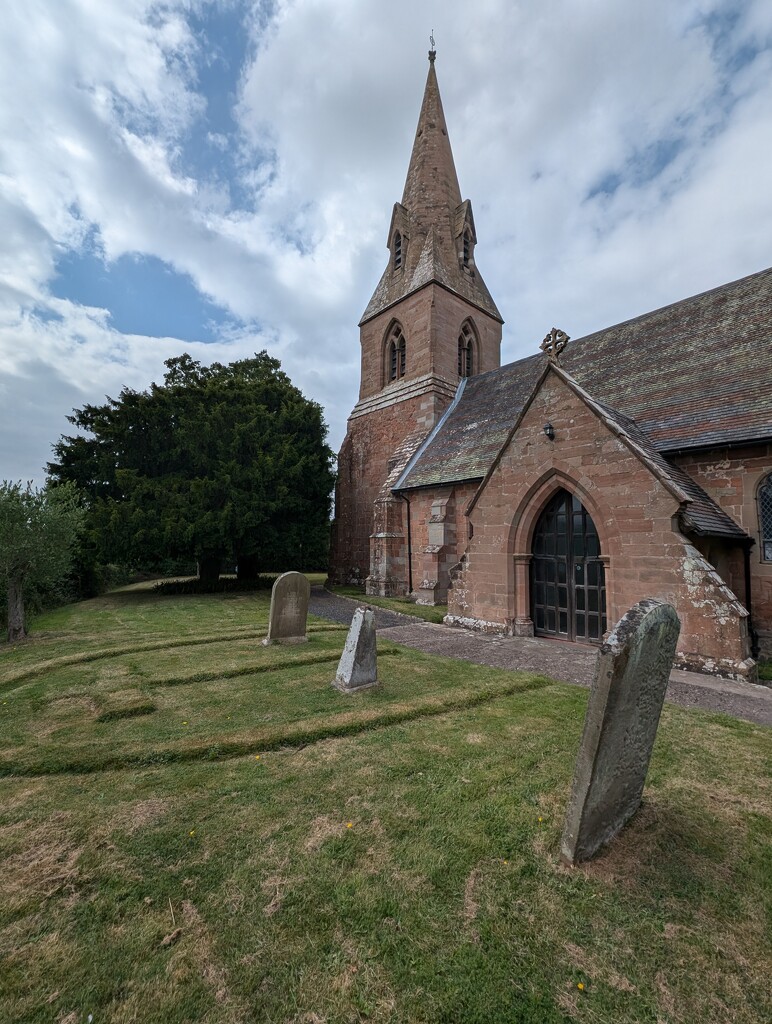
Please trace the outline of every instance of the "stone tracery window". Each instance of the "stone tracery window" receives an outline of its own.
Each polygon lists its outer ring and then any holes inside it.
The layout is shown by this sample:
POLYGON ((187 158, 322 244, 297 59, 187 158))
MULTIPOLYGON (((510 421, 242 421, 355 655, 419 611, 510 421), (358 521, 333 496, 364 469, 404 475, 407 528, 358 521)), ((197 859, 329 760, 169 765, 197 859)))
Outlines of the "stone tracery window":
POLYGON ((474 348, 475 339, 473 330, 471 324, 467 321, 462 327, 458 340, 458 373, 460 377, 469 377, 473 375, 475 371, 475 357, 474 348))
POLYGON ((763 481, 758 491, 758 510, 762 561, 772 562, 772 474, 769 474, 763 481))
POLYGON ((406 341, 400 325, 396 322, 390 332, 386 347, 386 361, 387 381, 392 382, 405 376, 406 369, 406 341))

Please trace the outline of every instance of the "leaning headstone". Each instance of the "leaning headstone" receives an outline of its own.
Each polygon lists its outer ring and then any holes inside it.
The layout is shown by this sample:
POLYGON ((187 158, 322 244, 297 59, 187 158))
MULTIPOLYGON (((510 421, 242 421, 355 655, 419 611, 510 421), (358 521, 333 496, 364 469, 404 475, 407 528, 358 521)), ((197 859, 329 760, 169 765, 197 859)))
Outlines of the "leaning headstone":
POLYGON ((376 636, 374 611, 370 608, 360 606, 355 611, 333 685, 346 694, 377 685, 376 636))
POLYGON ((625 614, 599 650, 561 843, 561 856, 565 863, 573 864, 590 858, 619 832, 639 807, 680 631, 680 621, 672 605, 646 598, 625 614))
POLYGON ((268 635, 263 641, 263 645, 278 644, 293 644, 307 642, 308 638, 306 634, 307 616, 310 593, 310 583, 304 575, 298 572, 291 571, 283 574, 277 578, 273 584, 269 616, 268 635))

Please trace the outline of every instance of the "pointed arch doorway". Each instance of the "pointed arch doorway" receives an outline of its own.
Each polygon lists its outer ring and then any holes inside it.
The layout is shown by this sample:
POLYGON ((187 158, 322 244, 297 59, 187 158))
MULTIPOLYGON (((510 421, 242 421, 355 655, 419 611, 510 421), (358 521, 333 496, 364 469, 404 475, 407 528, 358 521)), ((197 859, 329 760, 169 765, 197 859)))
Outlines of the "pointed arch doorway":
POLYGON ((537 522, 533 538, 531 566, 531 611, 536 635, 589 643, 600 643, 606 630, 606 603, 605 574, 597 531, 591 517, 579 500, 565 490, 560 490, 550 501, 537 522))

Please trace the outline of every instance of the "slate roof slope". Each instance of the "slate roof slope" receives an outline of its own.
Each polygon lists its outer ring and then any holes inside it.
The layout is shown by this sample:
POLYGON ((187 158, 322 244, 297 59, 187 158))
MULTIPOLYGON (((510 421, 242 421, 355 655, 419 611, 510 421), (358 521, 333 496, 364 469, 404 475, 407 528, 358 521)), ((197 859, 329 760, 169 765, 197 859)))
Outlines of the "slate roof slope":
POLYGON ((493 371, 467 378, 463 393, 455 407, 451 409, 444 422, 398 485, 400 489, 483 478, 504 443, 519 413, 531 395, 545 367, 545 357, 540 354, 493 371))
MULTIPOLYGON (((562 366, 592 398, 633 421, 651 448, 662 453, 772 438, 772 268, 569 343, 561 356, 562 366)), ((406 488, 483 478, 542 373, 546 359, 540 353, 470 379, 456 407, 399 484, 406 488)))
POLYGON ((569 344, 562 354, 561 364, 591 395, 632 417, 661 452, 772 438, 772 268, 587 336, 569 344))

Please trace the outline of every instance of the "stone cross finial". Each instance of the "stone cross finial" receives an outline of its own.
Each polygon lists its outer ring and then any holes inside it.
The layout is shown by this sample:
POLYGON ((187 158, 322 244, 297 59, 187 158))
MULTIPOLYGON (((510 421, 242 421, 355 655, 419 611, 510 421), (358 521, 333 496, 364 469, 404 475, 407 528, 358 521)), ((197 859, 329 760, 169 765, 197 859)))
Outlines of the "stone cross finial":
POLYGON ((540 346, 541 350, 545 353, 550 361, 559 365, 559 356, 571 338, 563 331, 553 327, 550 332, 546 335, 540 346))

